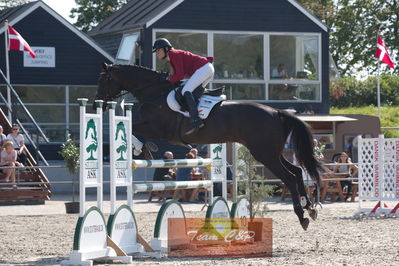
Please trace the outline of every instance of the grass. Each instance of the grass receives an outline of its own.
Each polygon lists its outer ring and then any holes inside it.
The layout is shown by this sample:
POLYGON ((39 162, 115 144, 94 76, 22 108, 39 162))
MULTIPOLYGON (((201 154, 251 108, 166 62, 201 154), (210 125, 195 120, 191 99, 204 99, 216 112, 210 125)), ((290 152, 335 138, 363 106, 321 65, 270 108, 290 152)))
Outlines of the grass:
MULTIPOLYGON (((391 106, 385 105, 381 107, 381 127, 399 127, 399 106, 391 106)), ((370 106, 355 107, 341 108, 341 109, 333 107, 330 108, 330 114, 361 114, 378 116, 378 108, 372 105, 370 106)), ((399 137, 399 130, 395 129, 396 130, 382 130, 386 138, 390 138, 399 137)))

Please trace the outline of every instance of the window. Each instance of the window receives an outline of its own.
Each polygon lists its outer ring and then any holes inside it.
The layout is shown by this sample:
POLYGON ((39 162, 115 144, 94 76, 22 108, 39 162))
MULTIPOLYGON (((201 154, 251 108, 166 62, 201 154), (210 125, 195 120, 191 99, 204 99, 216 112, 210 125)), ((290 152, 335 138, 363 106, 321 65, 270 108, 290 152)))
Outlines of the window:
MULTIPOLYGON (((203 56, 207 56, 207 34, 201 33, 193 33, 189 32, 183 33, 172 33, 158 32, 156 35, 156 39, 165 38, 169 40, 173 47, 177 49, 186 50, 199 55, 203 56)), ((166 72, 170 72, 169 66, 165 60, 156 60, 156 70, 166 72)))
POLYGON ((329 134, 314 134, 314 138, 317 139, 319 144, 324 145, 324 147, 326 150, 330 149, 334 149, 334 138, 332 133, 327 133, 329 134))
POLYGON ((232 34, 214 34, 214 44, 215 66, 215 79, 263 79, 263 35, 232 34))
POLYGON ((282 84, 281 83, 277 84, 269 84, 269 100, 287 100, 294 101, 303 100, 301 101, 310 100, 320 100, 320 86, 317 84, 306 84, 286 83, 282 84))
MULTIPOLYGON (((189 51, 204 56, 213 56, 215 71, 214 81, 210 85, 211 89, 224 84, 226 88, 227 98, 239 100, 278 101, 294 102, 301 101, 312 102, 321 101, 321 35, 317 33, 281 33, 275 32, 271 33, 263 32, 230 32, 210 31, 210 32, 175 30, 168 32, 160 31, 155 31, 155 38, 167 38, 175 48, 189 51)), ((158 60, 153 54, 156 70, 170 72, 170 67, 165 60, 158 60)))
POLYGON ((271 69, 270 78, 273 79, 291 79, 314 80, 319 80, 318 65, 318 38, 315 36, 307 36, 302 35, 298 36, 276 35, 270 35, 270 71, 271 69))
POLYGON ((61 86, 13 86, 19 96, 24 103, 64 103, 65 101, 65 87, 61 86))
POLYGON ((135 62, 135 58, 136 42, 138 38, 139 34, 140 33, 133 33, 135 34, 130 34, 124 35, 121 41, 120 46, 118 50, 116 58, 116 62, 120 64, 134 64, 135 62))
POLYGON ((222 84, 216 83, 218 84, 214 84, 214 87, 226 86, 225 87, 226 90, 225 93, 228 99, 239 100, 256 100, 263 99, 265 98, 265 94, 264 85, 262 84, 222 84))

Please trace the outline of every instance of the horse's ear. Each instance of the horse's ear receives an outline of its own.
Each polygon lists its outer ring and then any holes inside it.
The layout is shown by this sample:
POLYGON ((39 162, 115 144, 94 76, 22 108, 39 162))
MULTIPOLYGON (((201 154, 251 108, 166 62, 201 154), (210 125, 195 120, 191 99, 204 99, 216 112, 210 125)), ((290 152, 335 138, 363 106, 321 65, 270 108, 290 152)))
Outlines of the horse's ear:
POLYGON ((107 70, 109 66, 106 62, 103 62, 102 65, 103 70, 107 70))

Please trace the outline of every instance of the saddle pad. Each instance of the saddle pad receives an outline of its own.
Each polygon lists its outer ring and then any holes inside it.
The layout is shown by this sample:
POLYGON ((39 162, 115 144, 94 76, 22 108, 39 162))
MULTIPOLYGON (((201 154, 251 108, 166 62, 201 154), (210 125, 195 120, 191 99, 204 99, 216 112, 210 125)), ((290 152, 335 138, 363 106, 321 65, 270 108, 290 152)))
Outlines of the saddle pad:
POLYGON ((204 95, 202 96, 201 97, 198 106, 198 113, 200 118, 202 119, 206 119, 214 106, 218 103, 222 101, 226 100, 226 95, 214 96, 204 95))

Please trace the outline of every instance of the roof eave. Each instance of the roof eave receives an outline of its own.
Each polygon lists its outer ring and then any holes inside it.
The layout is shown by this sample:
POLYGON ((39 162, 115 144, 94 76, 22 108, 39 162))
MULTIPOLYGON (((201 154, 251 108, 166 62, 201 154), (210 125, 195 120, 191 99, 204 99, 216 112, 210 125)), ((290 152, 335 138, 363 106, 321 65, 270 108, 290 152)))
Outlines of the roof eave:
MULTIPOLYGON (((61 23, 73 32, 96 50, 105 57, 111 62, 114 62, 115 60, 110 54, 103 49, 89 36, 77 29, 77 28, 42 1, 38 1, 26 10, 13 19, 8 22, 11 26, 17 23, 38 8, 41 7, 61 23)), ((0 29, 0 35, 5 31, 5 26, 0 29)))
POLYGON ((295 0, 286 0, 294 6, 306 16, 316 24, 322 29, 326 32, 328 33, 330 29, 318 18, 314 15, 308 11, 308 10, 295 0))

